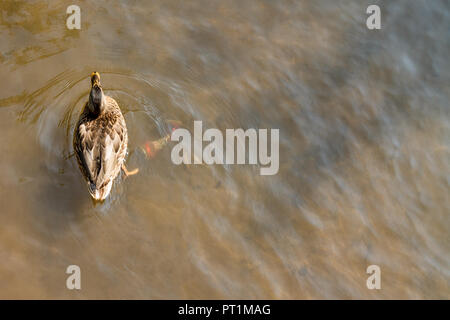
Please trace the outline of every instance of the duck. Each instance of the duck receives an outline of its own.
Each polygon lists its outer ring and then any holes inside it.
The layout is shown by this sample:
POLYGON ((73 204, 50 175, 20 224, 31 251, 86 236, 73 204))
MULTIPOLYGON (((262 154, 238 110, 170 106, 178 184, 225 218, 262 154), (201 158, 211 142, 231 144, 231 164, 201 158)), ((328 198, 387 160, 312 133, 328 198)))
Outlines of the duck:
POLYGON ((110 193, 114 181, 122 170, 126 177, 138 173, 139 169, 128 171, 125 165, 125 159, 127 154, 128 140, 128 134, 125 119, 118 104, 112 97, 105 95, 100 80, 100 74, 94 70, 90 77, 91 87, 88 100, 84 106, 74 130, 73 137, 73 147, 77 162, 90 194, 95 201, 104 201, 110 193))

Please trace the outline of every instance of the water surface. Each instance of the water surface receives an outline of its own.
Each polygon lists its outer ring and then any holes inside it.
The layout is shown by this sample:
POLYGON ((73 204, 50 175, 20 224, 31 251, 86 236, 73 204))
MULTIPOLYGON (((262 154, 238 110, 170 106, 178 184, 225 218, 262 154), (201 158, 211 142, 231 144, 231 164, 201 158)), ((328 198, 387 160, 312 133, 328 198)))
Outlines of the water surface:
POLYGON ((182 298, 272 298, 295 299, 318 298, 450 298, 449 176, 450 8, 448 1, 157 1, 81 1, 81 30, 66 29, 66 9, 73 1, 6 1, 0 3, 0 298, 182 298), (139 175, 117 182, 105 204, 93 205, 72 154, 72 130, 89 93, 89 73, 100 71, 105 92, 119 102, 129 128, 129 167, 140 167, 139 175), (162 138, 168 131, 167 120, 178 120, 191 130, 194 120, 202 120, 205 128, 280 128, 280 169, 276 176, 260 176, 258 166, 174 166, 170 159, 170 145, 149 161, 139 149, 144 141, 162 138), (377 2, 382 8, 382 30, 371 31, 366 28, 366 7, 377 2), (66 267, 72 263, 81 267, 82 290, 66 290, 66 267), (368 290, 366 268, 375 263, 382 271, 382 290, 368 290))

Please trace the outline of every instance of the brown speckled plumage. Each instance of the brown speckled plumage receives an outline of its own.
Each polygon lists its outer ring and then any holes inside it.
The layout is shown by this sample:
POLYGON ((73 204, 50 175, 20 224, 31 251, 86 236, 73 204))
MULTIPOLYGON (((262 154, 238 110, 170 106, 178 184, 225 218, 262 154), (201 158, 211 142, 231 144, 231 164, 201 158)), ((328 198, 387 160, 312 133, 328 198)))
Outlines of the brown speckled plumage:
POLYGON ((100 111, 95 109, 92 105, 91 99, 86 104, 80 116, 74 132, 73 146, 80 169, 88 185, 88 189, 94 199, 99 200, 104 200, 110 192, 113 181, 118 175, 123 165, 127 150, 128 137, 125 120, 117 103, 113 98, 103 95, 103 91, 100 89, 102 97, 100 111))

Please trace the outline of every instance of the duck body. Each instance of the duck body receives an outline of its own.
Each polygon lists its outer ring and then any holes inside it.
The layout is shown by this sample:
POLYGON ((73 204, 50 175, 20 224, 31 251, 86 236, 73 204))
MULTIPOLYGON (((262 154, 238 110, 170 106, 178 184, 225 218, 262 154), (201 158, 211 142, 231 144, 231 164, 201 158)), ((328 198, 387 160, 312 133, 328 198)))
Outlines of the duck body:
POLYGON ((119 106, 114 99, 104 94, 100 84, 100 77, 98 73, 94 72, 91 76, 91 82, 92 86, 88 102, 85 105, 74 130, 73 145, 78 164, 82 174, 86 181, 89 193, 95 200, 102 201, 106 199, 110 192, 113 182, 118 175, 124 164, 127 151, 128 139, 126 123, 119 106))

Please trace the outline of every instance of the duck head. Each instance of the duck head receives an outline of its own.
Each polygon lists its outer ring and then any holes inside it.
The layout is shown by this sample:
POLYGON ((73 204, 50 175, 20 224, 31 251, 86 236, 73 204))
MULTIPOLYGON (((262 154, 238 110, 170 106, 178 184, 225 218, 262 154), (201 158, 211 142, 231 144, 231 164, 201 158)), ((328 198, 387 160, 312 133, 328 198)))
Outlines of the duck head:
POLYGON ((100 76, 98 72, 93 72, 91 75, 91 88, 88 105, 91 112, 95 114, 99 114, 102 112, 104 105, 104 96, 102 88, 100 81, 100 76))

